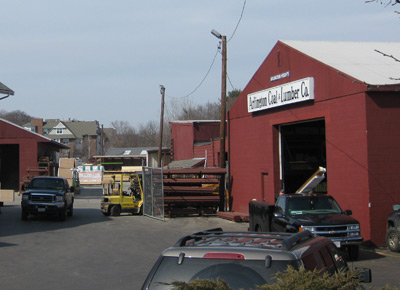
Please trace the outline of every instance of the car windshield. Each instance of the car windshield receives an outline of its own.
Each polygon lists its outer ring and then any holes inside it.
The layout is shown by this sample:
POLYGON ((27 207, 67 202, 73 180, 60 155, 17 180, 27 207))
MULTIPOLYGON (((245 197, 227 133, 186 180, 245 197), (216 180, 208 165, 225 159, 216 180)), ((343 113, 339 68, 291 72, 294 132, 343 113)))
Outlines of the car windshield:
POLYGON ((324 214, 331 213, 340 214, 342 211, 340 207, 336 201, 330 196, 320 195, 314 196, 295 196, 288 199, 288 204, 287 209, 289 215, 316 214, 324 214))
POLYGON ((64 184, 62 179, 42 178, 36 178, 31 181, 29 185, 29 189, 55 189, 59 190, 63 189, 64 185, 64 184))
POLYGON ((220 260, 192 258, 185 258, 182 264, 178 265, 178 258, 174 257, 163 257, 162 261, 150 283, 147 289, 160 290, 172 289, 171 283, 175 281, 183 281, 188 282, 197 279, 212 279, 214 280, 221 279, 228 283, 233 290, 245 289, 256 289, 256 285, 270 284, 276 282, 273 277, 278 271, 282 272, 286 270, 289 264, 296 268, 298 266, 297 261, 272 261, 270 268, 265 266, 265 260, 242 260, 238 261, 234 260, 220 260))

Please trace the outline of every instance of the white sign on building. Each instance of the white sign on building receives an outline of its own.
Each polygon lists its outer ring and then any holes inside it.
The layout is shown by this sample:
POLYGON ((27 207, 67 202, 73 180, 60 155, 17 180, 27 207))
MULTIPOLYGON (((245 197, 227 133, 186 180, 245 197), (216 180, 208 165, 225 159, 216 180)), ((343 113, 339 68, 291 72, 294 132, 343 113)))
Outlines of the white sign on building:
POLYGON ((314 100, 314 80, 311 76, 303 79, 292 82, 257 92, 249 94, 247 95, 248 111, 249 113, 273 108, 285 105, 306 101, 310 100, 314 100))

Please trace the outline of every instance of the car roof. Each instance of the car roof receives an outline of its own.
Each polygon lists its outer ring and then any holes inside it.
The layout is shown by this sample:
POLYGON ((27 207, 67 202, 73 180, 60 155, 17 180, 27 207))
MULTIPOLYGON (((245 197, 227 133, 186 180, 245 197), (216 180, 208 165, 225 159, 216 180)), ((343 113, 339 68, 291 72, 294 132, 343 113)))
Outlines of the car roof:
POLYGON ((162 256, 167 257, 179 257, 183 255, 184 257, 197 258, 204 258, 208 254, 212 253, 225 254, 230 254, 241 255, 247 260, 265 260, 266 256, 270 256, 274 260, 280 260, 284 261, 293 260, 298 260, 302 253, 278 250, 270 250, 254 248, 232 247, 229 248, 225 247, 207 247, 197 248, 191 247, 179 248, 173 247, 167 249, 163 251, 162 256))
POLYGON ((274 260, 293 260, 299 258, 305 251, 309 249, 313 242, 317 238, 308 231, 304 231, 299 233, 275 233, 245 232, 225 232, 220 228, 208 230, 196 233, 180 238, 173 247, 166 249, 163 253, 164 256, 179 256, 181 252, 192 257, 203 257, 205 253, 213 252, 226 253, 239 253, 245 255, 246 259, 265 259, 265 255, 273 255, 274 260))

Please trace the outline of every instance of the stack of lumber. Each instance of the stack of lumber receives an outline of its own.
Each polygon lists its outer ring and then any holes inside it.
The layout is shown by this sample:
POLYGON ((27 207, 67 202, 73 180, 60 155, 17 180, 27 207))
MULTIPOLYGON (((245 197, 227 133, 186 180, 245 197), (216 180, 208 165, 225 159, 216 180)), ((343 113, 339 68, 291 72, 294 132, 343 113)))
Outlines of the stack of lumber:
POLYGON ((169 217, 173 215, 185 215, 196 214, 203 216, 206 214, 216 214, 217 210, 221 204, 224 205, 224 188, 222 188, 222 195, 220 192, 220 185, 224 178, 226 173, 226 169, 218 168, 189 168, 187 169, 167 169, 163 170, 164 199, 164 208, 165 214, 169 217))

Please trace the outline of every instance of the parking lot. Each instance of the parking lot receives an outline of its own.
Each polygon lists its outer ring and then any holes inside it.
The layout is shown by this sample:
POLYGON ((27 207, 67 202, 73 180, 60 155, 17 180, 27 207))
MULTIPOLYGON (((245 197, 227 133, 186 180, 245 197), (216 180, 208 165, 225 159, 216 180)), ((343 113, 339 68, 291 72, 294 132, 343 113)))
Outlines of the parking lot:
MULTIPOLYGON (((84 187, 81 195, 76 197, 73 217, 68 217, 65 222, 60 222, 56 219, 41 217, 22 222, 20 216, 20 200, 18 196, 13 204, 5 204, 0 215, 0 289, 139 289, 148 272, 162 250, 175 243, 178 238, 186 234, 215 227, 221 227, 226 230, 247 230, 248 223, 236 223, 214 217, 206 217, 174 218, 161 221, 142 216, 125 215, 118 217, 105 217, 99 210, 101 191, 98 187, 84 187)), ((370 286, 380 287, 389 284, 400 287, 400 279, 397 275, 400 271, 400 254, 390 252, 385 249, 370 249, 362 248, 358 262, 350 263, 350 267, 370 267, 373 272, 373 282, 370 286)))

